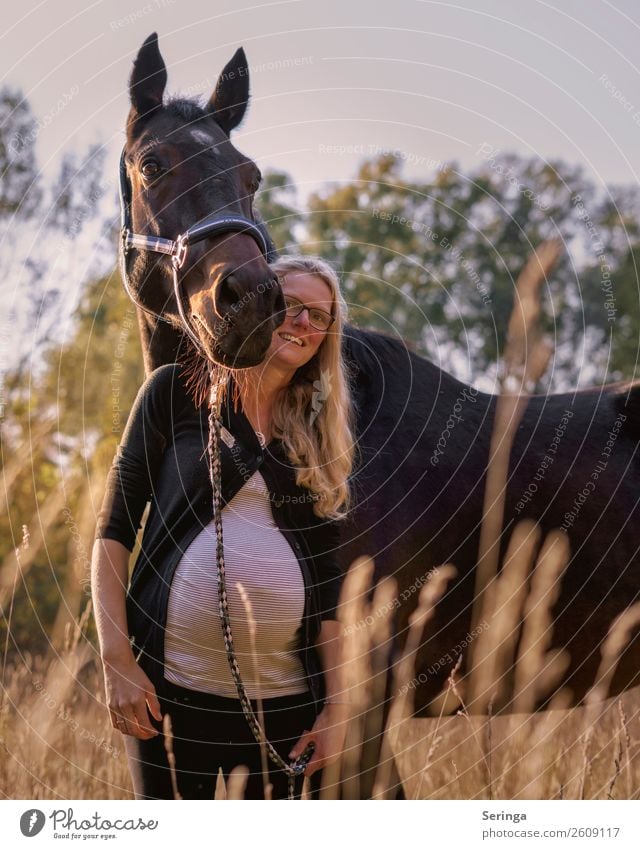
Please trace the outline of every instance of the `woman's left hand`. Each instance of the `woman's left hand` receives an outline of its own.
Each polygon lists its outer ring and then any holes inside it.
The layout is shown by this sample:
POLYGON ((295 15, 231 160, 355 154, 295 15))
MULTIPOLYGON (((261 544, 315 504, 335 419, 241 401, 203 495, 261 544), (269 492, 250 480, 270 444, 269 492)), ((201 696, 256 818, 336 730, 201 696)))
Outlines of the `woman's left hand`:
POLYGON ((342 753, 344 746, 349 715, 348 705, 338 704, 327 704, 318 715, 312 729, 304 732, 289 754, 290 760, 295 760, 304 750, 310 742, 314 742, 315 750, 305 770, 305 775, 310 776, 315 772, 336 761, 342 753))

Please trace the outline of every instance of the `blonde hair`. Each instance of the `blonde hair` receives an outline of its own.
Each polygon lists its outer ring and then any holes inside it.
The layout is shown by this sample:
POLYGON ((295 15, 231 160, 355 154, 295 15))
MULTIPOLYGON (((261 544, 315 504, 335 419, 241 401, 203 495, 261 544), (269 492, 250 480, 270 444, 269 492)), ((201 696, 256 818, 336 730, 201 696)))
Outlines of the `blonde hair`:
POLYGON ((347 305, 341 292, 338 277, 332 266, 321 258, 307 255, 283 255, 269 266, 280 279, 293 272, 317 276, 328 285, 332 293, 332 313, 335 319, 314 356, 296 371, 291 381, 277 396, 272 410, 274 437, 281 439, 288 458, 296 468, 296 483, 312 491, 315 495, 313 510, 316 515, 323 518, 340 519, 346 516, 351 506, 351 495, 348 480, 352 470, 355 452, 354 438, 355 424, 350 388, 350 373, 342 355, 343 328, 347 318, 347 305))

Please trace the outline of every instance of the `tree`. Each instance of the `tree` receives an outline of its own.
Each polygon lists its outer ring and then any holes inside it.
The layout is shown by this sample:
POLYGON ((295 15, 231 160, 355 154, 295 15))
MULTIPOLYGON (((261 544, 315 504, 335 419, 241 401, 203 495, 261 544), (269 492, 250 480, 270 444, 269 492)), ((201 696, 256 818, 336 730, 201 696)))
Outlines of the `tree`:
POLYGON ((82 280, 105 271, 100 252, 95 250, 107 219, 113 220, 113 206, 101 219, 99 205, 104 193, 104 149, 100 146, 91 146, 85 151, 67 151, 61 159, 57 176, 49 183, 42 178, 36 155, 36 141, 42 127, 33 115, 29 103, 20 92, 0 87, 0 229, 3 247, 0 264, 1 294, 8 313, 3 335, 9 339, 4 366, 22 361, 37 366, 39 357, 33 355, 55 339, 60 330, 60 311, 71 314, 82 280))
POLYGON ((302 219, 301 213, 295 208, 296 196, 296 189, 289 175, 282 171, 269 170, 264 175, 260 190, 256 198, 256 203, 262 217, 269 229, 272 238, 278 251, 283 253, 295 250, 297 245, 297 239, 294 233, 302 219))
MULTIPOLYGON (((509 155, 492 156, 467 175, 452 162, 425 182, 403 178, 401 161, 390 154, 363 162, 355 180, 337 188, 328 186, 310 197, 307 247, 340 264, 345 276, 345 288, 354 322, 395 333, 415 343, 417 349, 471 380, 491 371, 504 347, 507 324, 513 301, 515 280, 534 248, 547 238, 562 235, 569 248, 547 282, 544 327, 556 339, 555 388, 562 388, 578 379, 589 383, 596 378, 595 370, 581 372, 581 364, 595 361, 606 367, 597 357, 606 317, 602 287, 592 278, 605 259, 611 268, 624 273, 617 285, 633 326, 638 318, 637 285, 629 265, 624 272, 622 242, 627 239, 627 251, 638 245, 638 228, 632 225, 640 194, 635 188, 599 194, 579 168, 509 155), (603 241, 604 248, 594 256, 594 241, 603 241)), ((627 334, 624 352, 616 359, 616 375, 629 374, 635 362, 629 330, 622 320, 616 329, 627 334)))
POLYGON ((0 223, 3 233, 12 219, 16 217, 23 222, 31 218, 38 207, 42 194, 41 182, 35 155, 35 142, 37 135, 36 122, 28 102, 20 92, 5 86, 0 89, 0 173, 3 177, 0 181, 0 223))
POLYGON ((5 501, 0 506, 0 605, 5 619, 0 621, 0 646, 7 637, 8 608, 17 568, 14 549, 20 545, 25 527, 30 538, 28 547, 22 551, 11 620, 11 640, 23 651, 44 652, 50 640, 63 633, 60 623, 78 616, 89 597, 89 562, 96 511, 100 506, 106 477, 129 412, 144 375, 135 311, 123 290, 116 272, 88 284, 75 316, 73 336, 66 345, 45 351, 40 374, 30 376, 16 368, 7 374, 7 403, 0 442, 5 501))

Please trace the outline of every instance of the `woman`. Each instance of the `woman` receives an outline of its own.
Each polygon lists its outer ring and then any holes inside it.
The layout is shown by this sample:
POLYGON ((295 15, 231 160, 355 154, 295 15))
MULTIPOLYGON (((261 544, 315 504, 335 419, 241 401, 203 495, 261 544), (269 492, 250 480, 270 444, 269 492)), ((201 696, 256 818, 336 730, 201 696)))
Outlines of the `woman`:
MULTIPOLYGON (((255 712, 261 697, 266 735, 282 758, 296 759, 311 742, 316 746, 305 772, 311 776, 341 754, 349 708, 341 676, 339 627, 335 613, 342 577, 336 561, 340 522, 349 510, 348 480, 353 462, 352 413, 346 368, 342 358, 342 329, 347 311, 334 270, 318 257, 283 257, 273 267, 282 284, 286 306, 285 322, 276 330, 262 365, 231 373, 221 411, 222 518, 227 592, 235 653, 245 688, 255 712), (256 627, 254 655, 239 581, 248 597, 256 627)), ((140 389, 110 473, 93 551, 92 584, 108 706, 115 727, 123 733, 136 798, 213 797, 219 768, 227 778, 234 766, 245 764, 250 768, 244 798, 264 798, 264 760, 242 710, 223 641, 218 606, 215 529, 212 520, 212 490, 208 468, 208 409, 201 401, 203 380, 186 380, 179 365, 158 368, 140 389), (152 500, 140 551, 125 598, 129 559, 147 500, 152 500), (165 745, 162 717, 170 714, 176 783, 174 788, 165 745)), ((287 797, 287 774, 268 763, 272 798, 287 797)), ((295 793, 299 797, 303 776, 296 779, 295 793)))

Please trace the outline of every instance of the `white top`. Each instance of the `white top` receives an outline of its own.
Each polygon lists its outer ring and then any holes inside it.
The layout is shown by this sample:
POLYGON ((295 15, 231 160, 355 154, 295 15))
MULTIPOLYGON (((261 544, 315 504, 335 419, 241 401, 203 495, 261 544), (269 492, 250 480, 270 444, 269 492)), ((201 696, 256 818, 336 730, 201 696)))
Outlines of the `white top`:
MULTIPOLYGON (((222 520, 228 605, 235 652, 247 694, 252 699, 298 694, 308 690, 304 669, 295 649, 295 637, 304 612, 304 584, 297 557, 274 520, 267 485, 257 470, 222 510, 222 520), (240 581, 251 602, 256 623, 256 647, 260 689, 258 694, 245 607, 235 584, 240 581)), ((170 589, 165 640, 165 678, 179 686, 232 698, 238 697, 228 664, 219 616, 215 526, 212 520, 190 544, 177 566, 170 589)))

